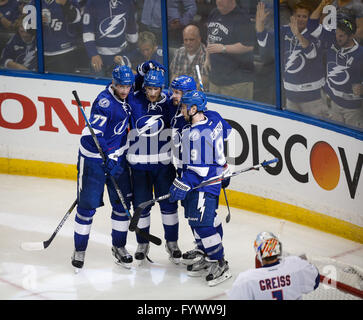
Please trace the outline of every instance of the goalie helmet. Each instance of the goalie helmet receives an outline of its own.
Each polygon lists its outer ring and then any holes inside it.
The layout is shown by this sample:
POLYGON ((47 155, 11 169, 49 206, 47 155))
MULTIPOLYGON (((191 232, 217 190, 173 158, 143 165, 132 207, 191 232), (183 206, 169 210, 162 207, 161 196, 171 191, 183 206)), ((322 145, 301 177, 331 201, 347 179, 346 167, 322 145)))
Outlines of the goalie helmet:
POLYGON ((257 257, 260 262, 262 262, 262 259, 269 257, 276 256, 280 256, 282 252, 282 246, 279 240, 273 233, 269 232, 262 232, 257 235, 255 242, 254 240, 254 247, 256 254, 257 257))
POLYGON ((171 88, 177 90, 181 90, 183 93, 189 91, 196 90, 197 88, 195 80, 192 77, 184 75, 182 75, 177 77, 172 81, 171 86, 171 88))
POLYGON ((207 104, 207 100, 205 95, 202 91, 192 90, 194 91, 189 91, 184 94, 181 99, 181 103, 186 105, 188 111, 194 104, 197 108, 198 113, 199 112, 203 112, 207 110, 206 106, 207 104))
POLYGON ((118 66, 115 68, 114 69, 112 73, 112 80, 113 80, 115 84, 124 85, 133 85, 135 78, 135 77, 130 67, 124 65, 122 66, 118 66))
POLYGON ((152 69, 148 71, 144 79, 144 86, 147 86, 159 88, 163 88, 164 84, 164 74, 162 70, 160 70, 152 69))

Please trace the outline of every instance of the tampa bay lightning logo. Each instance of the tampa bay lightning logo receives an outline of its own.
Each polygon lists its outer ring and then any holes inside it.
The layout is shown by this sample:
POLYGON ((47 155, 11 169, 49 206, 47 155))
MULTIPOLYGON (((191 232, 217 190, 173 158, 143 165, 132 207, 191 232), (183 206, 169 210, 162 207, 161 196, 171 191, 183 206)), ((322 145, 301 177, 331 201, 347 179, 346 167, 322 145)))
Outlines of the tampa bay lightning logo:
POLYGON ((124 33, 126 25, 126 19, 125 17, 126 13, 122 13, 122 14, 115 15, 110 17, 108 17, 102 21, 99 25, 99 31, 101 35, 101 38, 105 37, 110 38, 117 38, 121 36, 124 33))
POLYGON ((347 70, 350 67, 340 65, 333 62, 327 64, 328 70, 327 79, 328 77, 329 81, 337 85, 342 85, 348 82, 350 78, 349 74, 347 70))
POLYGON ((122 135, 125 131, 128 125, 128 118, 125 118, 123 121, 118 123, 114 128, 114 135, 122 135))
POLYGON ((304 57, 301 53, 301 50, 293 50, 295 51, 285 53, 285 56, 288 57, 286 61, 285 68, 285 72, 292 74, 296 73, 300 71, 304 68, 306 62, 304 57))
POLYGON ((162 118, 162 115, 145 115, 137 120, 136 125, 136 129, 139 136, 150 137, 157 135, 163 130, 164 126, 164 122, 162 118))
POLYGON ((100 107, 105 108, 109 107, 110 103, 110 101, 106 98, 101 98, 103 99, 99 100, 99 103, 98 103, 100 107))

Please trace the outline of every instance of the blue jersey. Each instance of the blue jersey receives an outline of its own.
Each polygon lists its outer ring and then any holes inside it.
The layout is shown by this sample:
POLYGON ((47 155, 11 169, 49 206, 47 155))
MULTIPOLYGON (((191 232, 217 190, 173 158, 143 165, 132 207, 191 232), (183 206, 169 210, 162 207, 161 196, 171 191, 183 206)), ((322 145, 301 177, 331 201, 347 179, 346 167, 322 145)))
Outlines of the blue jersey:
MULTIPOLYGON (((116 160, 119 158, 122 162, 125 160, 127 147, 127 131, 130 115, 130 107, 128 103, 118 98, 114 93, 111 85, 108 85, 105 90, 99 94, 93 103, 89 121, 99 141, 101 147, 104 152, 107 153, 109 158, 116 160)), ((100 160, 101 157, 90 133, 87 127, 85 127, 82 133, 80 144, 80 153, 85 157, 96 160, 100 160)))
POLYGON ((71 0, 72 10, 72 16, 67 15, 62 5, 58 4, 54 1, 42 1, 42 15, 46 17, 47 21, 45 24, 43 21, 44 50, 44 56, 50 56, 62 54, 75 50, 77 42, 77 27, 79 26, 81 19, 80 11, 78 7, 78 2, 75 0, 71 0))
MULTIPOLYGON (((353 38, 354 43, 352 47, 348 48, 342 48, 337 45, 335 34, 335 30, 328 31, 320 25, 318 30, 320 31, 319 36, 323 46, 326 50, 326 83, 324 89, 331 99, 338 105, 344 108, 351 109, 360 109, 363 98, 353 94, 352 86, 355 84, 362 84, 363 58, 363 47, 353 38)), ((318 20, 309 20, 309 28, 314 29, 318 24, 318 20)))
MULTIPOLYGON (((172 129, 172 139, 173 143, 172 148, 172 159, 173 163, 177 169, 179 174, 183 166, 182 158, 181 145, 182 134, 183 130, 190 128, 190 123, 186 121, 184 117, 181 112, 180 106, 178 107, 173 106, 168 110, 171 110, 170 119, 170 125, 172 129)), ((227 140, 232 128, 219 114, 218 112, 210 110, 206 110, 204 113, 206 117, 212 121, 216 122, 221 121, 223 128, 223 141, 227 140)))
MULTIPOLYGON (((183 166, 181 180, 189 185, 193 188, 201 183, 221 176, 223 172, 226 161, 224 153, 224 141, 228 136, 232 128, 217 112, 213 111, 204 111, 205 119, 197 123, 186 126, 182 128, 181 158, 183 166)), ((201 192, 208 192, 218 196, 221 189, 221 182, 217 182, 197 189, 201 192)), ((181 124, 180 117, 176 117, 178 123, 181 124)))
MULTIPOLYGON (((308 48, 303 48, 289 26, 285 25, 281 27, 281 41, 282 45, 281 49, 283 58, 283 77, 286 96, 289 100, 300 103, 317 100, 322 97, 320 91, 325 82, 324 73, 323 56, 320 41, 306 29, 301 32, 302 36, 310 42, 308 48)), ((274 43, 274 37, 272 32, 265 31, 257 34, 258 43, 261 49, 273 51, 274 43)))
MULTIPOLYGON (((1 6, 0 7, 0 13, 2 13, 6 19, 13 23, 14 23, 17 18, 18 18, 20 13, 18 7, 19 5, 17 1, 8 1, 7 3, 1 6)), ((7 30, 0 21, 0 31, 7 31, 7 30)))
POLYGON ((1 58, 0 64, 6 68, 10 68, 6 65, 11 61, 18 63, 25 66, 28 70, 37 71, 37 53, 35 39, 33 36, 32 42, 28 43, 24 42, 19 33, 17 33, 12 36, 6 45, 2 53, 1 58))
POLYGON ((132 168, 140 170, 153 170, 165 165, 171 164, 171 156, 170 149, 171 133, 169 127, 168 109, 170 105, 169 99, 162 91, 160 102, 152 103, 147 100, 144 90, 138 90, 130 101, 131 111, 129 139, 130 147, 127 155, 127 159, 132 168))
POLYGON ((113 60, 114 56, 120 54, 127 46, 127 42, 133 43, 137 42, 137 28, 135 18, 135 14, 134 1, 128 0, 88 0, 84 9, 83 22, 83 39, 89 58, 100 54, 104 60, 104 64, 109 65, 114 65, 113 60))

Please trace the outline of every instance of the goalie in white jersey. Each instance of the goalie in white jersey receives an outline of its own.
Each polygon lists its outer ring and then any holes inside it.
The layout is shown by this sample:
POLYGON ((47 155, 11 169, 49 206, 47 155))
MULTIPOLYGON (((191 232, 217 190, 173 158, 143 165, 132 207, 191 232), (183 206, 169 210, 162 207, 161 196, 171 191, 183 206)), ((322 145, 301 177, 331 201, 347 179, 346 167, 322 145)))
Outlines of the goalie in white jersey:
MULTIPOLYGON (((257 261, 261 263, 261 268, 248 270, 239 274, 228 294, 230 299, 239 300, 295 300, 302 299, 302 294, 310 293, 318 287, 320 278, 319 272, 315 266, 297 256, 287 256, 280 259, 282 251, 281 244, 278 238, 273 234, 269 232, 262 232, 257 235, 254 245, 257 261)), ((255 266, 258 267, 258 262, 255 266)))

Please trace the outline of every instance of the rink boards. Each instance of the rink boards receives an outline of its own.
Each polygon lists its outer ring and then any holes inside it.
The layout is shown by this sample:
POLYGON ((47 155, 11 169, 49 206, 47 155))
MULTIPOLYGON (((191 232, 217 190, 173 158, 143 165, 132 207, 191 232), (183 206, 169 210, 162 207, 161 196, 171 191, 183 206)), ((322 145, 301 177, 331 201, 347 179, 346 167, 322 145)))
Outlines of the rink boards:
MULTIPOLYGON (((363 243, 363 185, 362 176, 363 154, 363 142, 353 137, 289 118, 234 106, 214 103, 208 103, 208 108, 217 111, 232 124, 233 130, 227 145, 227 156, 233 171, 276 157, 280 159, 279 163, 264 170, 246 172, 234 178, 228 190, 228 199, 231 206, 249 210, 293 221, 363 243)), ((76 89, 88 116, 92 102, 105 85, 3 76, 0 85, 0 172, 6 173, 58 178, 75 179, 78 144, 84 122, 71 91, 76 89)), ((220 203, 224 203, 223 196, 220 203)))

